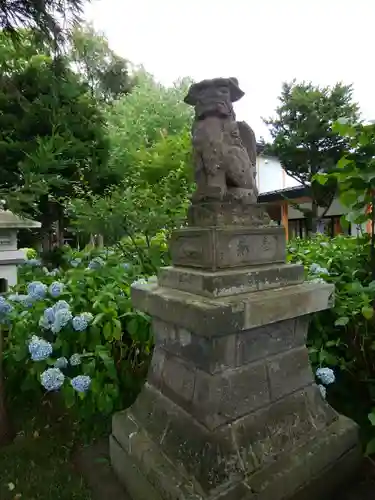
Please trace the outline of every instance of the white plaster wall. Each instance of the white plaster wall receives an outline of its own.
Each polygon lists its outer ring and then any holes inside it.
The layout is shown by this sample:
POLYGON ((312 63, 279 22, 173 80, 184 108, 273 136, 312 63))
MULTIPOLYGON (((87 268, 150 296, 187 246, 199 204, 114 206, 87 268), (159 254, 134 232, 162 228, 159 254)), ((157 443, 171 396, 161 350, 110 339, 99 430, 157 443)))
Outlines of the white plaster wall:
POLYGON ((257 157, 257 184, 259 193, 262 193, 279 190, 300 185, 296 180, 286 174, 283 170, 280 161, 275 157, 265 156, 261 155, 257 157))
POLYGON ((17 283, 17 265, 1 265, 0 263, 0 279, 4 279, 6 280, 8 284, 8 288, 16 285, 17 283))
MULTIPOLYGON (((337 198, 335 198, 332 203, 325 216, 329 217, 334 216, 340 216, 347 213, 347 208, 343 206, 337 198)), ((302 212, 294 207, 290 205, 288 213, 289 219, 296 219, 305 218, 302 212)), ((299 204, 302 208, 311 209, 311 203, 310 202, 304 203, 299 204)), ((320 216, 324 212, 324 208, 319 207, 318 212, 320 216)))
POLYGON ((366 227, 366 223, 360 225, 351 223, 351 235, 354 236, 360 236, 366 233, 367 232, 366 227))

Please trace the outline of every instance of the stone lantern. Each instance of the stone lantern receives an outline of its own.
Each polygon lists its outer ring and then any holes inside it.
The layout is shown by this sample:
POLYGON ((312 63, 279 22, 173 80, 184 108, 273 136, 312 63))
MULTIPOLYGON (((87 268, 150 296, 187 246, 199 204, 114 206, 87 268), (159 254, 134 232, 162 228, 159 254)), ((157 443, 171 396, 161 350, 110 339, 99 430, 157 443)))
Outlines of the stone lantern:
POLYGON ((30 228, 41 228, 41 223, 17 216, 8 210, 0 210, 0 293, 6 292, 8 288, 17 284, 17 266, 25 262, 25 256, 23 251, 17 249, 17 236, 19 229, 30 228))

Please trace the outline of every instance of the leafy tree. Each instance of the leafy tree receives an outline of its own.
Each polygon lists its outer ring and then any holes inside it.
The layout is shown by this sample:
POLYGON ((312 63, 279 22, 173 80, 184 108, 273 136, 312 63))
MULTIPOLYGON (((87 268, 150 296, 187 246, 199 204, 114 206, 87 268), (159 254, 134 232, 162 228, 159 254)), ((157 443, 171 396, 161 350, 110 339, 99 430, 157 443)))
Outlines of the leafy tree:
POLYGON ((186 181, 182 167, 173 170, 156 185, 144 183, 140 185, 124 180, 122 184, 109 190, 104 196, 92 195, 88 197, 71 200, 70 205, 70 213, 73 217, 75 226, 80 233, 103 235, 106 244, 117 246, 127 260, 132 262, 137 261, 144 273, 155 273, 161 264, 160 259, 159 244, 155 247, 154 243, 161 231, 167 234, 174 228, 181 225, 185 217, 188 204, 188 196, 191 190, 191 184, 186 181))
MULTIPOLYGON (((169 138, 177 136, 187 137, 190 133, 192 114, 191 108, 183 102, 189 83, 189 79, 181 80, 171 87, 166 87, 158 83, 148 74, 141 71, 136 75, 137 83, 130 94, 119 99, 107 110, 108 129, 111 145, 111 153, 109 162, 111 170, 117 172, 127 178, 134 176, 147 177, 146 170, 153 168, 150 161, 145 161, 144 153, 152 148, 154 152, 153 165, 158 164, 160 172, 165 154, 170 157, 174 156, 173 149, 168 147, 169 138), (156 148, 165 148, 164 152, 158 156, 156 148)), ((177 147, 180 155, 182 142, 187 154, 190 150, 190 141, 183 140, 177 147)), ((165 163, 165 173, 169 172, 171 165, 169 161, 169 166, 165 163)), ((173 164, 178 166, 178 161, 173 164)))
POLYGON ((345 218, 350 222, 360 224, 371 221, 371 266, 373 279, 375 280, 375 159, 375 124, 351 124, 344 120, 339 120, 333 126, 333 130, 347 141, 348 147, 334 168, 327 174, 317 174, 314 179, 324 185, 332 179, 337 182, 341 203, 349 209, 345 218))
MULTIPOLYGON (((118 100, 107 111, 110 146, 110 156, 109 165, 112 172, 122 178, 120 185, 108 190, 104 196, 95 196, 82 193, 71 204, 76 226, 80 232, 98 233, 103 235, 106 243, 114 244, 124 237, 133 239, 143 235, 147 242, 151 240, 161 228, 170 229, 182 223, 187 205, 188 197, 192 189, 191 145, 190 134, 191 110, 182 102, 186 91, 187 81, 182 81, 169 88, 156 83, 149 74, 141 72, 137 76, 138 82, 130 94, 118 100)), ((146 253, 149 249, 147 244, 146 253)))
POLYGON ((81 26, 76 26, 72 33, 71 40, 71 49, 69 55, 75 69, 84 81, 88 83, 91 89, 92 95, 105 102, 110 102, 128 93, 131 89, 133 84, 128 69, 128 62, 113 52, 109 46, 108 41, 104 35, 95 31, 92 25, 88 24, 81 26))
POLYGON ((61 39, 64 31, 64 26, 67 21, 75 22, 78 21, 83 10, 84 0, 2 0, 0 3, 0 28, 10 33, 13 37, 17 37, 19 28, 37 28, 47 39, 61 39))
POLYGON ((332 179, 323 187, 313 179, 317 173, 331 171, 347 149, 348 145, 347 139, 336 132, 332 126, 340 118, 344 118, 351 122, 357 122, 359 118, 359 109, 352 96, 352 86, 339 83, 332 87, 319 87, 307 82, 298 83, 294 80, 283 84, 275 117, 264 120, 270 131, 273 142, 267 149, 278 157, 286 172, 303 185, 310 188, 312 200, 311 211, 307 214, 311 220, 311 226, 312 232, 316 232, 318 218, 318 206, 324 207, 327 211, 335 194, 336 184, 332 179))
MULTIPOLYGON (((91 97, 87 88, 69 68, 65 60, 37 50, 25 64, 22 49, 18 44, 14 49, 13 56, 14 60, 21 58, 22 64, 14 63, 13 70, 0 76, 0 153, 2 160, 0 167, 0 190, 9 203, 10 207, 34 216, 39 214, 46 237, 45 247, 49 247, 53 221, 63 221, 63 209, 62 198, 73 195, 77 185, 87 184, 94 192, 103 191, 110 181, 111 174, 106 168, 108 145, 104 127, 104 118, 97 106, 96 100, 91 97)), ((4 55, 0 38, 0 56, 4 55)), ((8 47, 5 53, 9 56, 8 47)))

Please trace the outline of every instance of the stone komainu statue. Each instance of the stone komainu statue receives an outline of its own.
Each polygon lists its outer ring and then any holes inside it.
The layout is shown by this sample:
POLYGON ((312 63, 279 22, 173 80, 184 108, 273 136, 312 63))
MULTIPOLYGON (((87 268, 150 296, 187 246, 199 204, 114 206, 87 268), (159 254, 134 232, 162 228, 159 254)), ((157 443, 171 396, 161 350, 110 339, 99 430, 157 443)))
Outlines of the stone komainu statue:
POLYGON ((217 78, 210 80, 204 80, 191 86, 184 101, 195 108, 195 118, 192 130, 192 139, 195 170, 195 179, 197 188, 192 201, 210 200, 214 199, 224 201, 238 200, 247 203, 256 203, 258 194, 256 183, 256 139, 253 130, 244 122, 237 122, 232 104, 244 95, 243 91, 239 88, 237 78, 217 78))

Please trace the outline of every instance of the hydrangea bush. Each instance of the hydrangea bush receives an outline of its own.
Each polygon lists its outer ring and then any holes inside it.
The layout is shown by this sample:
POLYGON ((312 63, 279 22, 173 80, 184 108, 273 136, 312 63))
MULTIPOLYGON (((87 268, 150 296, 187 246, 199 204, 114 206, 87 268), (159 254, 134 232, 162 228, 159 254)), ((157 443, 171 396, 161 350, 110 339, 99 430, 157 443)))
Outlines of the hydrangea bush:
POLYGON ((60 392, 67 407, 77 407, 82 418, 89 418, 96 414, 106 414, 132 403, 144 381, 152 348, 148 317, 132 309, 129 295, 131 283, 143 278, 140 267, 123 261, 119 253, 104 251, 100 254, 88 252, 67 254, 64 268, 50 270, 43 267, 38 259, 29 259, 19 272, 19 284, 5 297, 0 297, 0 320, 4 333, 4 363, 8 390, 60 392))
MULTIPOLYGON (((369 426, 371 421, 375 426, 375 318, 374 314, 375 288, 370 267, 370 242, 368 237, 358 238, 339 236, 331 239, 318 235, 311 239, 294 239, 289 244, 289 262, 304 264, 307 281, 322 281, 335 284, 335 304, 332 309, 313 315, 308 334, 308 344, 311 362, 316 372, 316 378, 322 392, 337 409, 357 420, 360 424, 367 440, 374 434, 375 429, 369 426)), ((375 440, 370 439, 367 452, 375 453, 375 440)))

